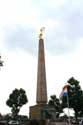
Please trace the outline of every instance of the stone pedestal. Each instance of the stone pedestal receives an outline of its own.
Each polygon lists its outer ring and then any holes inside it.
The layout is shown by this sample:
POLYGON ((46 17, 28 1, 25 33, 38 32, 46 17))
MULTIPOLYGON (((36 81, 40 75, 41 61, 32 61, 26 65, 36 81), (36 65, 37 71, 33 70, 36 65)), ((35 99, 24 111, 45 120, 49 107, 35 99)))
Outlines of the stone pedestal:
POLYGON ((43 115, 42 112, 44 108, 45 105, 43 104, 39 104, 41 105, 30 106, 30 111, 29 109, 30 113, 30 116, 29 114, 30 118, 31 119, 36 119, 40 120, 43 119, 43 115))

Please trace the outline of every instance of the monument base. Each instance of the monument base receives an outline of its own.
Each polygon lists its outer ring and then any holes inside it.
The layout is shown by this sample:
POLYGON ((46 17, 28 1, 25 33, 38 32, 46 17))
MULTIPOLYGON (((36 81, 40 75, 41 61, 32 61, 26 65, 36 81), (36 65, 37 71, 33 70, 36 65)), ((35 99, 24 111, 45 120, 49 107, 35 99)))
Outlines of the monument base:
POLYGON ((43 116, 43 110, 45 106, 45 104, 37 104, 39 105, 30 106, 29 112, 30 111, 29 115, 30 119, 36 119, 41 120, 39 119, 44 119, 43 116))

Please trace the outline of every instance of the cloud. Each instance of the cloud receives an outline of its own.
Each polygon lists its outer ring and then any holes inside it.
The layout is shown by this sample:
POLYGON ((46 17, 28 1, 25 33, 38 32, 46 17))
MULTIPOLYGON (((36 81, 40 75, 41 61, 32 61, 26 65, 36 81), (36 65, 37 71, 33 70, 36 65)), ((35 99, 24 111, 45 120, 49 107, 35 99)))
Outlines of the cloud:
POLYGON ((8 0, 7 6, 4 5, 4 2, 1 3, 0 6, 3 6, 6 8, 5 10, 1 7, 1 12, 3 12, 3 16, 0 12, 1 17, 1 21, 2 20, 4 24, 3 28, 5 32, 4 39, 5 37, 4 42, 8 48, 14 48, 12 49, 19 48, 24 49, 31 53, 35 53, 35 48, 37 45, 38 38, 37 33, 37 27, 41 26, 45 26, 46 27, 45 34, 45 45, 46 49, 52 53, 57 54, 62 54, 69 53, 75 50, 79 44, 80 37, 82 37, 83 27, 83 17, 82 0, 76 1, 69 0, 67 1, 63 0, 55 1, 54 0, 51 2, 46 0, 45 2, 35 3, 33 2, 27 3, 30 2, 25 0, 24 2, 17 0, 19 1, 13 1, 13 3, 12 4, 10 0, 8 0), (7 21, 7 25, 6 23, 7 21))
POLYGON ((0 0, 0 24, 3 25, 7 25, 7 26, 12 24, 16 24, 27 25, 27 24, 31 26, 33 25, 33 27, 35 22, 35 25, 38 19, 38 12, 37 10, 31 1, 27 0, 14 0, 10 1, 12 0, 6 0, 8 1, 4 0, 2 1, 0 0), (33 20, 34 18, 34 22, 33 24, 33 20))
POLYGON ((50 29, 47 27, 46 27, 48 30, 46 34, 47 35, 46 37, 48 45, 47 43, 46 45, 48 50, 51 50, 51 53, 53 50, 53 53, 58 54, 64 54, 66 52, 71 52, 76 49, 79 44, 80 37, 82 37, 83 27, 83 8, 82 10, 83 1, 81 0, 77 1, 79 0, 71 1, 73 0, 67 0, 69 1, 64 1, 63 4, 59 5, 59 3, 56 8, 56 2, 57 1, 53 1, 53 5, 55 6, 55 9, 50 3, 49 6, 45 4, 46 5, 42 4, 43 7, 44 5, 43 10, 41 6, 40 8, 40 10, 42 17, 42 21, 45 21, 47 25, 49 19, 52 20, 53 20, 53 22, 57 22, 56 21, 60 24, 58 26, 54 26, 54 28, 52 24, 51 23, 52 28, 50 29))
POLYGON ((13 25, 13 26, 9 28, 10 27, 6 28, 5 29, 5 33, 3 42, 6 47, 7 48, 11 50, 11 51, 15 51, 17 49, 21 49, 34 54, 34 51, 36 54, 37 48, 36 50, 37 46, 37 43, 36 38, 37 40, 36 36, 37 38, 37 34, 35 30, 30 28, 25 28, 19 25, 15 26, 17 25, 13 25))

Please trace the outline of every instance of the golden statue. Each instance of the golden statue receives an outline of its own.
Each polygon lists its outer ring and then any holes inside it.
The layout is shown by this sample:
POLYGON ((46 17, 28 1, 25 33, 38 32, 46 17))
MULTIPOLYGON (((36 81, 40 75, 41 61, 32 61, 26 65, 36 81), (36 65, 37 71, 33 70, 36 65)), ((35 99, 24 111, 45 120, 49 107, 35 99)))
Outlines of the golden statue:
POLYGON ((43 33, 43 32, 45 29, 45 27, 42 27, 40 30, 39 39, 42 39, 43 33))

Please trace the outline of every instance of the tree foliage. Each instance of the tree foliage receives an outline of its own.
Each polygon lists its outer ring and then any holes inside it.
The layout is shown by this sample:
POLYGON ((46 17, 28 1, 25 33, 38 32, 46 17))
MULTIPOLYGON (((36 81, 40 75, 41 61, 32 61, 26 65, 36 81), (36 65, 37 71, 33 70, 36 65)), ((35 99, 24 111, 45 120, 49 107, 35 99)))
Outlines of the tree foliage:
POLYGON ((1 59, 1 54, 0 56, 0 67, 3 66, 3 61, 1 59))
POLYGON ((12 91, 12 92, 9 96, 8 100, 6 102, 7 105, 11 108, 12 116, 14 116, 14 117, 18 115, 19 112, 21 107, 28 102, 27 95, 26 97, 25 89, 24 91, 21 87, 20 89, 16 89, 12 91))
MULTIPOLYGON (((68 91, 69 105, 70 108, 74 108, 73 109, 75 113, 75 117, 77 120, 77 117, 82 116, 83 116, 83 92, 79 84, 79 81, 77 80, 73 77, 71 77, 68 81, 68 91)), ((68 98, 64 97, 62 99, 62 106, 63 108, 68 107, 67 103, 67 99, 68 98)))
POLYGON ((53 95, 51 96, 50 97, 50 101, 49 99, 48 105, 54 107, 55 109, 57 119, 58 118, 60 113, 64 112, 62 111, 62 107, 59 100, 56 96, 57 95, 53 95))

